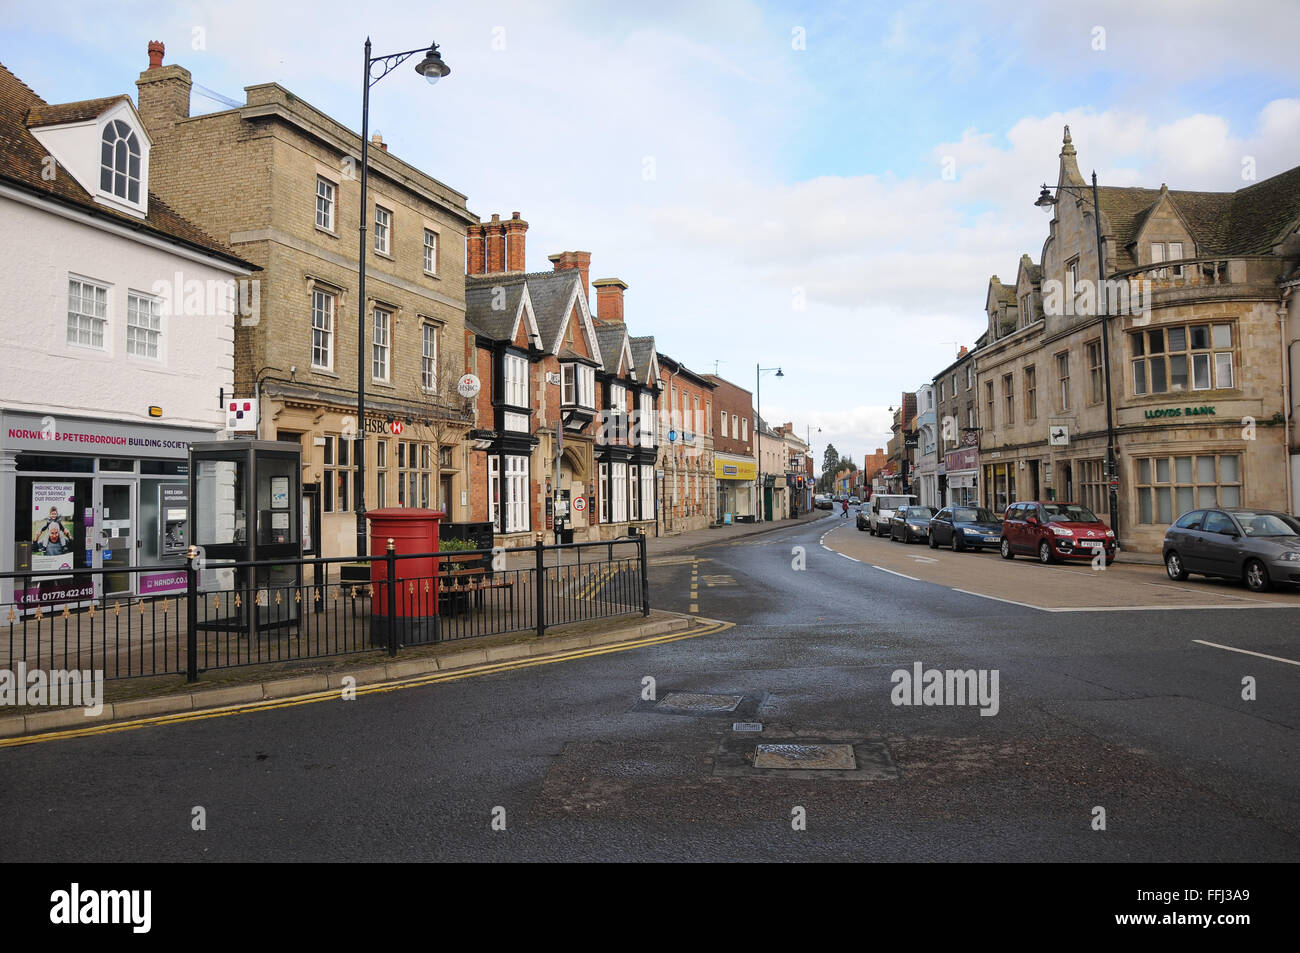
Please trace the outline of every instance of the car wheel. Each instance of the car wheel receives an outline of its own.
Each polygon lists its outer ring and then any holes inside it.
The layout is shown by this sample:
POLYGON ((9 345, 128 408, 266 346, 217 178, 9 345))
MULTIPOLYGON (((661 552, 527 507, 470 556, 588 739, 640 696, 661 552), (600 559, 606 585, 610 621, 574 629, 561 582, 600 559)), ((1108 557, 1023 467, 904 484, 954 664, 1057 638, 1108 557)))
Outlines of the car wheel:
POLYGON ((950 547, 953 552, 958 553, 962 551, 963 545, 956 530, 954 530, 950 542, 950 547))
POLYGON ((1014 554, 1011 548, 1011 544, 1007 538, 1003 537, 1001 541, 1000 552, 1002 558, 1010 560, 1014 558, 1014 554))
POLYGON ((1040 542, 1038 549, 1038 557, 1041 564, 1050 564, 1053 560, 1050 544, 1045 540, 1040 542))
POLYGON ((927 537, 929 548, 934 549, 938 549, 938 542, 933 531, 932 530, 927 533, 927 537))
POLYGON ((1262 562, 1256 559, 1251 559, 1244 565, 1244 579, 1249 589, 1254 592, 1265 592, 1270 589, 1271 583, 1267 569, 1262 562))
POLYGON ((1188 573, 1180 555, 1175 551, 1170 551, 1165 558, 1165 562, 1167 574, 1171 580, 1178 581, 1185 581, 1188 577, 1188 573))

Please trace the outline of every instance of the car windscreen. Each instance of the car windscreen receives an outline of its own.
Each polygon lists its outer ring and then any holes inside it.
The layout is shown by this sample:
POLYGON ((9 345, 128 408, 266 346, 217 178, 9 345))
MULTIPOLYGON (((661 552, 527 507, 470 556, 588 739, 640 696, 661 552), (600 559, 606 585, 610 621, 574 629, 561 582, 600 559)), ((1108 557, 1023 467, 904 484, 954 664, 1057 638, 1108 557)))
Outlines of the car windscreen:
POLYGON ((922 520, 931 518, 938 512, 935 508, 924 506, 913 506, 907 507, 906 514, 908 519, 922 520))
POLYGON ((1050 504, 1043 504, 1043 511, 1048 522, 1101 522, 1099 518, 1086 506, 1074 504, 1050 504))
POLYGON ((1235 512, 1234 514, 1247 537, 1264 537, 1295 536, 1300 535, 1297 528, 1280 515, 1268 513, 1235 512))
POLYGON ((879 500, 879 508, 884 509, 896 509, 909 503, 909 498, 904 496, 882 496, 874 498, 879 500))
POLYGON ((984 508, 960 507, 953 510, 953 518, 955 522, 998 522, 995 516, 988 510, 984 508))

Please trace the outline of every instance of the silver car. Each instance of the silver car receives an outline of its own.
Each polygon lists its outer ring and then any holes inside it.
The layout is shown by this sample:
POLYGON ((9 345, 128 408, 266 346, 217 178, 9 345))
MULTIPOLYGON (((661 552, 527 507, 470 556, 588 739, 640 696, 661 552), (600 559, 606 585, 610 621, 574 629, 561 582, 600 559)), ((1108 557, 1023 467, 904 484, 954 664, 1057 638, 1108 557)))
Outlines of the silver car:
POLYGON ((1242 580, 1254 592, 1265 592, 1275 584, 1300 584, 1300 520, 1283 512, 1246 508, 1216 508, 1191 511, 1183 515, 1166 531, 1163 554, 1168 577, 1177 581, 1185 580, 1192 573, 1242 580))

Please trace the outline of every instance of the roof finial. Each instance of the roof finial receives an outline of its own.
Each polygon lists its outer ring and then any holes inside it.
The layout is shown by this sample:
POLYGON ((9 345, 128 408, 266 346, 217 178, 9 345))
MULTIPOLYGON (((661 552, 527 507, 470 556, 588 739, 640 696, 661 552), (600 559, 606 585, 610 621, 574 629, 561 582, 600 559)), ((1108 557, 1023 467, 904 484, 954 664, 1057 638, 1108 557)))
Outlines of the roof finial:
POLYGON ((1064 133, 1063 144, 1068 144, 1072 141, 1071 138, 1069 126, 1067 123, 1064 127, 1064 133))
POLYGON ((1076 155, 1076 151, 1072 144, 1069 126, 1065 124, 1064 128, 1063 143, 1061 154, 1062 157, 1072 157, 1076 155))

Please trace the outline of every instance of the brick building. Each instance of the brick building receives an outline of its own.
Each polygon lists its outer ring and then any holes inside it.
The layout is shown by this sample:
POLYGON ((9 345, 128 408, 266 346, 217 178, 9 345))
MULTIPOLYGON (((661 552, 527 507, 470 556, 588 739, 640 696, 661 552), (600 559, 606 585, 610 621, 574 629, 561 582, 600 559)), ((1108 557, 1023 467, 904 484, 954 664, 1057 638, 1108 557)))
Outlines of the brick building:
MULTIPOLYGON (((974 354, 963 345, 956 359, 933 378, 933 386, 936 397, 939 443, 938 489, 940 506, 979 501, 979 487, 977 393, 974 354)), ((985 343, 985 335, 977 341, 977 347, 985 343)))
POLYGON ((755 496, 757 472, 753 435, 751 431, 754 412, 751 392, 716 375, 704 375, 714 386, 713 438, 715 494, 717 522, 754 521, 757 510, 755 496))
POLYGON ((534 533, 561 530, 561 538, 579 542, 627 535, 630 527, 650 528, 655 518, 654 468, 655 366, 653 339, 639 339, 635 353, 622 318, 624 283, 614 278, 596 282, 602 319, 591 315, 588 299, 590 252, 580 251, 551 255, 552 272, 524 272, 527 224, 516 213, 505 223, 498 217, 469 229, 466 334, 482 386, 476 401, 470 476, 473 519, 493 522, 499 545, 531 545, 534 533))
POLYGON ((462 261, 467 226, 478 221, 466 211, 466 197, 390 153, 377 135, 370 151, 367 301, 357 301, 360 179, 356 172, 361 140, 346 127, 274 82, 247 87, 244 105, 200 116, 190 116, 191 73, 177 65, 162 65, 163 44, 150 43, 150 66, 138 78, 139 112, 151 139, 153 187, 168 203, 261 268, 258 320, 241 321, 235 332, 235 393, 261 399, 260 438, 298 441, 302 446, 304 492, 320 495, 322 553, 334 555, 353 553, 358 496, 354 468, 360 453, 366 461, 365 507, 446 505, 450 521, 469 518, 466 434, 470 420, 454 388, 463 368, 465 289, 462 261), (358 315, 364 315, 366 420, 357 422, 358 315))

